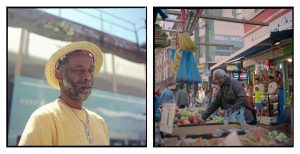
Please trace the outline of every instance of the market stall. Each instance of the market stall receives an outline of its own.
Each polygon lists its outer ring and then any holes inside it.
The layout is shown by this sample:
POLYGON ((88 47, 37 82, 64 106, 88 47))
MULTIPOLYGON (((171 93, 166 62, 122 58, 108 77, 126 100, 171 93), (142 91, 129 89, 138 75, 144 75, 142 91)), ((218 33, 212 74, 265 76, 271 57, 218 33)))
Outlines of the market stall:
MULTIPOLYGON (((160 36, 162 31, 168 31, 170 35, 171 41, 165 41, 168 46, 165 53, 169 53, 168 69, 167 73, 172 72, 172 76, 176 84, 184 84, 184 90, 188 92, 189 105, 185 105, 184 109, 180 104, 177 108, 176 102, 161 106, 161 119, 155 121, 155 146, 293 146, 293 135, 287 131, 276 129, 271 125, 279 125, 283 122, 285 106, 290 103, 293 90, 289 86, 291 81, 286 79, 293 76, 293 66, 290 60, 293 60, 290 35, 292 30, 286 31, 279 36, 284 36, 281 40, 281 45, 277 46, 269 46, 274 42, 273 38, 278 38, 279 33, 275 32, 270 35, 263 43, 253 47, 249 46, 229 57, 231 61, 238 57, 238 63, 229 63, 225 61, 222 65, 226 63, 226 71, 233 80, 238 80, 245 85, 252 85, 253 91, 255 91, 255 86, 254 79, 258 78, 266 85, 262 86, 262 93, 254 96, 254 92, 248 95, 254 101, 256 96, 261 97, 260 101, 262 108, 258 119, 260 123, 253 125, 246 124, 245 111, 245 106, 235 109, 225 108, 229 111, 218 109, 206 119, 204 105, 200 103, 195 105, 192 102, 197 93, 197 89, 202 81, 202 78, 194 56, 197 54, 197 49, 202 45, 216 45, 208 42, 202 43, 196 40, 198 35, 193 40, 191 36, 198 19, 205 16, 202 9, 191 10, 182 9, 169 10, 169 14, 176 14, 176 18, 166 20, 162 17, 157 20, 172 22, 174 25, 172 30, 155 28, 155 44, 163 42, 160 36), (277 82, 280 86, 277 91, 271 93, 268 83, 277 82), (271 76, 275 79, 271 81, 271 76), (248 51, 243 53, 243 50, 248 51), (203 124, 204 118, 206 120, 203 124), (231 116, 235 114, 235 117, 231 116)), ((210 76, 212 68, 206 72, 210 76)), ((222 20, 228 20, 228 18, 222 18, 222 20)), ((252 110, 253 116, 256 110, 252 110)), ((264 26, 269 26, 265 22, 264 26)), ((243 23, 247 21, 239 21, 243 23)), ((258 23, 250 23, 254 25, 258 23)))
POLYGON ((155 128, 155 132, 156 146, 291 146, 291 139, 287 137, 284 133, 276 131, 270 131, 267 129, 261 127, 245 124, 241 124, 238 122, 232 122, 226 123, 226 118, 221 114, 216 114, 212 117, 207 120, 205 124, 199 124, 197 120, 201 119, 201 114, 205 111, 202 107, 196 108, 176 109, 174 104, 164 106, 162 115, 162 121, 156 123, 155 128), (164 127, 167 129, 162 129, 159 127, 164 127))
MULTIPOLYGON (((162 146, 290 146, 290 140, 283 133, 279 133, 275 131, 271 132, 263 128, 250 126, 245 128, 242 128, 234 124, 229 126, 223 126, 219 125, 213 126, 216 132, 204 134, 192 135, 188 135, 185 137, 176 137, 168 136, 162 139, 164 140, 162 146), (219 129, 215 129, 219 127, 219 129)), ((212 129, 206 126, 199 126, 201 130, 206 129, 212 129)))

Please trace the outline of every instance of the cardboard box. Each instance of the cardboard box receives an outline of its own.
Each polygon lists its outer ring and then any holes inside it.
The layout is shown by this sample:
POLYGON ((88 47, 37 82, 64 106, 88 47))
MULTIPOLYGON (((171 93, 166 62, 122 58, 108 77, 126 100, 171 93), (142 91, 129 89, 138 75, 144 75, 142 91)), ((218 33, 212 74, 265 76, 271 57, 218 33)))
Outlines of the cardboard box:
POLYGON ((263 116, 260 118, 260 122, 261 124, 270 125, 277 123, 277 116, 273 117, 267 117, 263 116))

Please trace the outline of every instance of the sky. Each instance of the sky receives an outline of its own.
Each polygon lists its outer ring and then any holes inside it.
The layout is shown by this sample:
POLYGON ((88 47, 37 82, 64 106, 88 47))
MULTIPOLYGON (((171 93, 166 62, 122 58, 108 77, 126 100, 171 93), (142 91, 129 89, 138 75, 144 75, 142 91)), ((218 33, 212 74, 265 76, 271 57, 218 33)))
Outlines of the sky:
POLYGON ((50 8, 45 9, 39 9, 51 14, 65 18, 76 22, 96 29, 122 38, 133 42, 137 42, 136 40, 136 36, 134 32, 136 26, 138 36, 139 44, 145 43, 146 37, 145 18, 146 20, 146 8, 102 8, 104 9, 86 8, 81 9, 79 8, 68 8, 62 9, 50 8), (126 29, 120 27, 114 24, 120 25, 126 29), (99 19, 102 16, 103 21, 99 19))

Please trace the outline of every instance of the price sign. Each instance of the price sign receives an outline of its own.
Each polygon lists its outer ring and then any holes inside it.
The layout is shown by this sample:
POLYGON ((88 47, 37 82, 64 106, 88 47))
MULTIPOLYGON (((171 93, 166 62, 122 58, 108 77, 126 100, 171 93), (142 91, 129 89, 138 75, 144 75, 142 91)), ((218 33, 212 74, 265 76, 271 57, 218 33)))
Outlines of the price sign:
POLYGON ((172 134, 173 128, 173 120, 174 120, 176 104, 174 103, 168 103, 170 104, 166 104, 163 106, 163 110, 161 120, 160 127, 160 131, 170 134, 172 134))

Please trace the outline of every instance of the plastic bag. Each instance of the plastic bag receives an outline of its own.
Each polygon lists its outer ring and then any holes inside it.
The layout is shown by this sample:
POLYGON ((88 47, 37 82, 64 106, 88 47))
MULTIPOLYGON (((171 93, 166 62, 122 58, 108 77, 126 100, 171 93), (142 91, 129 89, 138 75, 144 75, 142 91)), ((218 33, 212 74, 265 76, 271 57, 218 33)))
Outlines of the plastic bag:
POLYGON ((244 115, 245 109, 245 107, 240 107, 240 109, 236 111, 232 111, 231 109, 225 110, 224 124, 228 124, 230 122, 238 122, 243 125, 244 124, 246 124, 246 120, 244 115))

